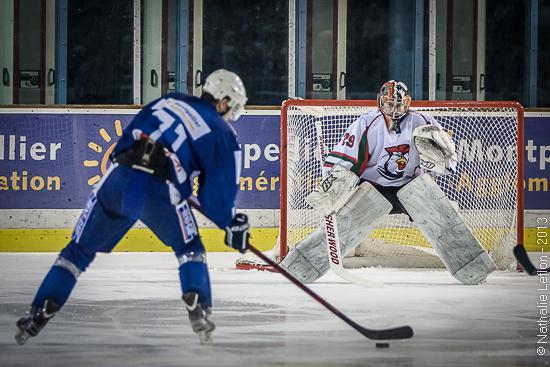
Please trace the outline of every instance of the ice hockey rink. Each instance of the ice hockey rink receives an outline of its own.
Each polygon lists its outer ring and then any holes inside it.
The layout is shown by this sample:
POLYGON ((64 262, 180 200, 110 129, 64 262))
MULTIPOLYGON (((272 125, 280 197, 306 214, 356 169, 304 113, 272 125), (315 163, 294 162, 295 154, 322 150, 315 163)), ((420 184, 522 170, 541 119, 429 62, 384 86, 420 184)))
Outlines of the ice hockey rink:
POLYGON ((90 269, 81 276, 69 302, 40 335, 21 347, 14 342, 15 321, 26 310, 39 283, 55 258, 56 254, 0 254, 0 366, 340 366, 544 366, 550 364, 547 350, 545 356, 537 356, 537 347, 547 348, 547 344, 538 344, 540 309, 548 306, 540 304, 539 297, 548 291, 541 291, 540 278, 514 272, 498 272, 491 275, 485 285, 462 286, 444 270, 355 269, 353 273, 386 283, 382 288, 368 288, 344 282, 334 274, 327 274, 310 287, 356 322, 367 328, 384 328, 408 324, 415 330, 415 336, 410 340, 392 341, 387 349, 375 348, 375 342, 365 338, 279 274, 266 272, 234 270, 235 253, 209 253, 214 300, 213 319, 217 325, 212 346, 203 346, 191 331, 181 300, 175 260, 170 253, 116 253, 99 256, 90 269))

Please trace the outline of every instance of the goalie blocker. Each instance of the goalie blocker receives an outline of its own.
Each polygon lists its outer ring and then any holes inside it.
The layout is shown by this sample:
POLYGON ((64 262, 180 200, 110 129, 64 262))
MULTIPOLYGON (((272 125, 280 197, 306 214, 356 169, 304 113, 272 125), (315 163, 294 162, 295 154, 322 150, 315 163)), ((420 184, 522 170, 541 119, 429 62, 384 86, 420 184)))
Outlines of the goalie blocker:
MULTIPOLYGON (((496 268, 492 260, 472 234, 462 218, 446 196, 428 174, 422 174, 397 192, 397 196, 419 229, 433 246, 446 267, 455 278, 464 284, 479 284, 496 268)), ((356 188, 350 198, 335 214, 339 223, 338 230, 341 242, 343 256, 354 250, 375 226, 380 219, 391 212, 392 204, 368 182, 364 182, 356 188)), ((326 251, 324 228, 320 227, 294 247, 281 263, 282 267, 293 274, 304 283, 311 283, 326 273, 330 266, 326 251)))

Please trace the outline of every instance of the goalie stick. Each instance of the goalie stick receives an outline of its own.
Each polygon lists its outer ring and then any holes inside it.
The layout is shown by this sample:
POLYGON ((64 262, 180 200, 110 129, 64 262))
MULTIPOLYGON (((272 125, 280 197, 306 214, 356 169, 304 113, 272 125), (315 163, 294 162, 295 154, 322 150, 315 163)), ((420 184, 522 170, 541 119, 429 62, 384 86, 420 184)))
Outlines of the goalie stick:
POLYGON ((372 281, 362 277, 357 276, 352 273, 345 270, 343 266, 343 261, 344 257, 342 256, 339 236, 336 215, 335 211, 330 214, 323 217, 323 223, 325 230, 326 241, 330 267, 333 272, 341 278, 355 284, 357 284, 369 287, 382 287, 383 284, 378 282, 372 281))
MULTIPOLYGON (((387 340, 406 339, 411 338, 414 334, 413 329, 409 326, 404 326, 386 329, 370 329, 363 327, 352 320, 312 290, 306 286, 276 263, 265 255, 251 244, 249 242, 248 247, 250 251, 251 251, 262 260, 271 266, 293 283, 334 314, 361 334, 371 340, 387 340)), ((188 199, 188 204, 208 218, 206 214, 198 203, 191 199, 188 199)))
POLYGON ((542 269, 536 268, 530 259, 527 253, 526 249, 523 244, 518 244, 514 247, 513 252, 515 257, 518 262, 523 268, 526 273, 532 276, 545 273, 548 273, 548 269, 542 269))
MULTIPOLYGON (((344 258, 341 253, 341 248, 338 230, 337 220, 335 211, 330 212, 327 216, 323 216, 323 226, 325 230, 328 260, 330 268, 333 272, 341 278, 351 283, 357 284, 369 287, 381 287, 382 283, 372 281, 362 277, 357 276, 345 270, 343 266, 343 260, 344 258)), ((320 120, 315 120, 315 126, 317 134, 319 159, 322 172, 322 166, 327 154, 322 131, 322 125, 320 120)))

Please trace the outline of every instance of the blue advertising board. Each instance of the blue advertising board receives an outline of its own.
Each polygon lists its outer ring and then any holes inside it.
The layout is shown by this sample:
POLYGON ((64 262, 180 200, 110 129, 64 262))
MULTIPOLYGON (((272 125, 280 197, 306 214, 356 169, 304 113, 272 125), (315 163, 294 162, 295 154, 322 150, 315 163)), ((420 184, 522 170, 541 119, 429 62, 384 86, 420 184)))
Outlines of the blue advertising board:
MULTIPOLYGON (((108 158, 123 130, 129 123, 134 114, 40 113, 17 113, 15 114, 0 114, 0 209, 77 209, 83 207, 94 184, 99 181, 109 164, 108 158)), ((279 207, 279 115, 244 115, 235 126, 244 156, 243 181, 237 203, 239 208, 254 208, 271 209, 279 207)))
MULTIPOLYGON (((94 184, 98 182, 108 165, 108 157, 123 129, 130 121, 134 113, 118 113, 114 110, 109 113, 82 113, 70 111, 66 113, 0 113, 0 209, 78 209, 83 207, 94 184)), ((279 194, 280 118, 278 114, 259 113, 244 115, 235 126, 243 153, 243 166, 241 188, 236 207, 250 209, 279 209, 279 194)), ((550 117, 526 117, 525 122, 525 209, 550 209, 550 196, 548 192, 548 183, 550 176, 550 117)))
POLYGON ((525 209, 550 209, 550 194, 549 190, 550 172, 550 117, 526 117, 524 132, 525 136, 524 167, 525 191, 525 209))

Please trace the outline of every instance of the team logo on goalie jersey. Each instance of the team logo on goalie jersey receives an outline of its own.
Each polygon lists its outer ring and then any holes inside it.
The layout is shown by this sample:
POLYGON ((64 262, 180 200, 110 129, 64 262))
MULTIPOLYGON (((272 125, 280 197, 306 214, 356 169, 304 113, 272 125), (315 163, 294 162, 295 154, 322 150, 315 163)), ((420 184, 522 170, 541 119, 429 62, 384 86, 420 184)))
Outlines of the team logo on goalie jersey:
POLYGON ((408 157, 410 148, 409 144, 401 144, 397 146, 389 147, 385 148, 386 153, 380 157, 379 162, 377 169, 380 175, 389 180, 396 180, 402 178, 409 159, 408 157))

